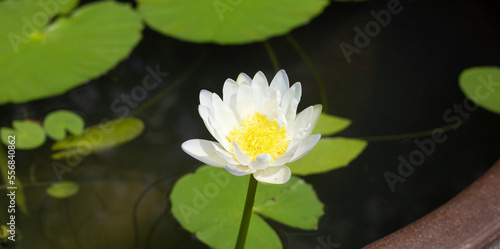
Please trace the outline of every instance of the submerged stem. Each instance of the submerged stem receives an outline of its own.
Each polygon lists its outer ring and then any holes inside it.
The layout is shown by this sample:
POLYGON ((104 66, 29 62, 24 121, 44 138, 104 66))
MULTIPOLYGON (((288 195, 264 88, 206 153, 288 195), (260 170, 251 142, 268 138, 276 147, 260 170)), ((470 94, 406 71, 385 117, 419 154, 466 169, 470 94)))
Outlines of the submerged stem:
POLYGON ((328 103, 326 91, 325 84, 317 68, 306 53, 299 44, 293 37, 290 33, 286 37, 286 38, 299 55, 304 61, 306 65, 311 71, 313 75, 316 80, 320 93, 321 98, 323 107, 322 110, 324 113, 328 113, 328 103))
POLYGON ((254 199, 256 191, 257 185, 257 180, 252 176, 250 176, 250 179, 247 194, 245 205, 240 226, 236 244, 235 249, 243 249, 245 244, 247 234, 253 207, 254 199))
POLYGON ((278 72, 280 69, 279 63, 275 53, 269 41, 267 40, 263 42, 264 48, 265 46, 266 51, 268 54, 272 64, 275 71, 276 72, 278 72))

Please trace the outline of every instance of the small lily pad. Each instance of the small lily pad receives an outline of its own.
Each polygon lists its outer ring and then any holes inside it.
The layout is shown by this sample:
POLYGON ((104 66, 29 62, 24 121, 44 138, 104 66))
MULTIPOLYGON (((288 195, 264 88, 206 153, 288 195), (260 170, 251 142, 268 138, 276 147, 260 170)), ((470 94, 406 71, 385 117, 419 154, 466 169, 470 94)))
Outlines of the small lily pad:
POLYGON ((0 131, 1 140, 5 145, 9 145, 9 136, 15 136, 15 145, 16 149, 24 149, 22 150, 34 149, 40 146, 45 142, 46 138, 45 131, 38 122, 27 120, 26 121, 14 120, 12 124, 13 129, 6 127, 2 127, 0 131))
POLYGON ((82 134, 84 129, 85 124, 83 118, 79 115, 71 111, 65 110, 60 110, 49 113, 44 120, 43 125, 48 136, 55 140, 63 140, 66 136, 67 131, 73 135, 78 136, 82 134))
MULTIPOLYGON (((241 220, 249 179, 250 175, 244 176, 235 176, 222 169, 210 166, 201 166, 195 173, 186 175, 177 181, 170 196, 172 203, 172 213, 184 228, 193 233, 202 241, 211 247, 219 249, 234 248, 241 220)), ((252 216, 246 241, 245 249, 259 249, 263 248, 272 249, 283 247, 277 234, 262 218, 272 219, 293 227, 304 229, 313 229, 317 227, 319 218, 323 215, 323 205, 318 199, 312 186, 297 177, 293 176, 288 183, 281 185, 270 185, 258 184, 252 216)))
POLYGON ((466 96, 476 104, 492 112, 500 114, 500 68, 493 66, 486 66, 484 67, 475 67, 464 70, 459 77, 459 86, 466 96))
POLYGON ((173 0, 169 1, 159 0, 138 0, 138 9, 147 24, 152 28, 164 34, 183 40, 194 42, 212 42, 220 44, 240 44, 264 40, 270 37, 286 34, 294 28, 307 24, 311 19, 320 14, 330 2, 325 0, 296 0, 292 3, 288 0, 254 0, 250 1, 236 0, 212 0, 208 1, 188 0, 173 0))
POLYGON ((78 192, 80 186, 76 183, 71 181, 62 181, 64 182, 56 183, 52 184, 51 186, 46 189, 46 193, 50 196, 56 198, 66 198, 70 197, 74 195, 78 192))
POLYGON ((321 113, 316 127, 315 128, 313 132, 313 134, 320 134, 325 136, 332 135, 341 131, 348 127, 351 123, 352 122, 348 119, 343 118, 331 115, 325 113, 321 113))
POLYGON ((115 66, 118 62, 126 58, 141 38, 142 23, 140 18, 129 5, 111 1, 103 1, 87 4, 73 11, 71 16, 56 16, 59 11, 51 11, 57 7, 62 11, 68 11, 70 7, 57 5, 58 1, 54 1, 56 6, 46 7, 48 1, 28 0, 19 1, 15 0, 0 1, 0 33, 3 37, 0 41, 0 64, 2 68, 0 75, 0 82, 9 82, 0 85, 0 104, 9 102, 20 103, 61 94, 98 76, 115 66), (51 23, 52 18, 56 19, 51 23))
POLYGON ((298 175, 308 175, 321 173, 346 166, 359 155, 363 151, 367 144, 365 140, 345 138, 335 137, 337 138, 322 138, 309 154, 294 162, 286 164, 290 167, 293 174, 298 175))
POLYGON ((56 151, 58 150, 62 150, 52 155, 52 158, 57 160, 77 154, 80 155, 86 155, 120 145, 133 139, 142 133, 144 129, 144 125, 143 121, 137 118, 130 117, 128 118, 121 118, 113 120, 87 128, 80 136, 71 135, 62 141, 56 143, 52 146, 52 150, 56 151))

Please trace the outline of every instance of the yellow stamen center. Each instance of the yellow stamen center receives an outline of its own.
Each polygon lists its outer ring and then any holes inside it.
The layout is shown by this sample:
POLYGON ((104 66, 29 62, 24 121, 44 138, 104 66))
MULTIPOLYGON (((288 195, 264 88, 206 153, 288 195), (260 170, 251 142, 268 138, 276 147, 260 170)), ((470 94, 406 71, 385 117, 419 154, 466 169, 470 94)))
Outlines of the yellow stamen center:
POLYGON ((278 158, 286 152, 290 141, 286 139, 287 135, 286 129, 283 127, 280 128, 278 123, 275 120, 269 121, 266 116, 255 111, 255 114, 244 119, 240 120, 240 125, 233 128, 226 137, 232 143, 235 139, 240 149, 254 161, 258 155, 267 153, 272 156, 273 160, 278 158))

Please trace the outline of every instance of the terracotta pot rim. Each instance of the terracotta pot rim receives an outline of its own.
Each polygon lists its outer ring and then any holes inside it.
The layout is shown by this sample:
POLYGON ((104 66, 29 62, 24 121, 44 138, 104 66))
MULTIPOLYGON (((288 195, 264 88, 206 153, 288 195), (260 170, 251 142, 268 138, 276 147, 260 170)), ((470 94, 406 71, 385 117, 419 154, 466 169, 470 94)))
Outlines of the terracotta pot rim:
POLYGON ((387 236, 364 247, 365 249, 388 248, 403 248, 407 249, 426 248, 454 249, 459 248, 463 249, 470 248, 491 248, 500 242, 500 159, 482 176, 459 194, 443 205, 420 219, 401 229, 387 236))

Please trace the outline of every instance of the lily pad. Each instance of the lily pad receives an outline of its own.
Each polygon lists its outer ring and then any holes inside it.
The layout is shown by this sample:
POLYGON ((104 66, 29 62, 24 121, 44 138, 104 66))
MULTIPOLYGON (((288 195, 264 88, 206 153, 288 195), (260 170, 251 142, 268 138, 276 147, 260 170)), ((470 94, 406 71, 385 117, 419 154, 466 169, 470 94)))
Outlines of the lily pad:
POLYGON ((183 40, 194 42, 212 42, 220 44, 241 44, 264 40, 271 37, 286 34, 294 28, 307 24, 311 19, 320 14, 330 1, 323 0, 295 0, 292 5, 289 0, 254 0, 250 1, 238 0, 212 0, 208 1, 186 0, 174 0, 170 1, 158 0, 138 0, 138 9, 147 24, 152 28, 164 34, 183 40))
MULTIPOLYGON (((48 7, 36 0, 17 1, 13 0, 0 1, 0 34, 4 34, 4 39, 0 39, 0 64, 2 68, 0 75, 0 82, 10 82, 0 85, 0 104, 9 102, 20 103, 61 94, 91 79, 99 76, 116 65, 120 61, 126 58, 141 38, 142 23, 140 18, 129 5, 110 1, 104 1, 88 4, 74 11, 70 17, 58 16, 53 23, 49 22, 58 12, 49 10, 57 7, 48 7)), ((63 5, 60 10, 65 10, 63 5)))
POLYGON ((143 121, 137 118, 130 117, 128 118, 121 118, 113 120, 87 128, 80 136, 71 135, 62 141, 55 143, 52 147, 53 151, 62 150, 62 151, 53 154, 52 158, 57 160, 75 155, 81 155, 85 156, 95 152, 114 147, 134 139, 142 133, 144 129, 144 125, 143 121))
POLYGON ((337 137, 338 138, 325 138, 321 139, 311 152, 302 158, 294 162, 286 164, 290 167, 292 174, 299 175, 308 175, 321 173, 346 166, 359 155, 363 151, 367 144, 367 142, 363 140, 337 137))
MULTIPOLYGON (((9 168, 9 161, 14 161, 10 165, 16 165, 16 159, 15 154, 7 154, 0 145, 0 170, 2 177, 3 183, 8 187, 15 187, 17 188, 12 190, 15 191, 16 205, 18 206, 22 213, 28 215, 29 213, 23 187, 21 180, 17 177, 13 180, 9 180, 9 171, 13 170, 9 168)), ((7 191, 11 191, 8 188, 7 191)), ((14 167, 14 171, 16 170, 14 167)), ((13 175, 15 174, 10 174, 13 175)))
MULTIPOLYGON (((71 12, 74 8, 78 6, 79 2, 79 0, 68 0, 62 1, 58 0, 57 2, 48 0, 45 4, 46 8, 45 9, 47 12, 49 6, 50 5, 46 3, 52 3, 52 5, 51 6, 55 8, 53 9, 58 9, 57 13, 58 12, 61 14, 67 14, 71 12)), ((37 2, 40 4, 40 1, 37 2)))
POLYGON ((348 127, 351 123, 352 122, 348 119, 343 118, 331 115, 325 113, 321 113, 316 127, 315 128, 313 132, 313 134, 320 134, 325 136, 332 135, 341 131, 348 127))
POLYGON ((56 198, 66 198, 70 197, 74 195, 78 192, 80 186, 76 183, 71 181, 62 181, 64 182, 55 183, 46 189, 46 193, 50 196, 56 198))
POLYGON ((486 66, 484 67, 475 67, 464 70, 459 77, 459 86, 466 96, 476 104, 492 112, 500 114, 500 68, 493 66, 486 66))
MULTIPOLYGON (((244 176, 235 176, 222 169, 209 166, 201 166, 195 173, 186 175, 177 181, 170 196, 172 203, 172 213, 185 229, 196 234, 197 238, 211 247, 219 249, 224 248, 234 248, 238 232, 245 201, 248 184, 250 175, 244 176)), ((293 176, 288 183, 281 185, 268 185, 258 184, 254 206, 245 247, 247 249, 257 249, 266 248, 271 249, 283 247, 277 234, 262 218, 272 219, 293 227, 304 229, 313 229, 317 227, 319 218, 323 215, 323 205, 318 199, 312 186, 297 177, 293 176)))
POLYGON ((60 110, 49 113, 44 120, 43 125, 48 136, 55 140, 63 140, 66 136, 67 131, 73 135, 78 136, 82 134, 84 129, 85 124, 83 118, 79 115, 71 111, 65 110, 60 110))
POLYGON ((2 127, 0 131, 1 140, 5 145, 9 145, 9 136, 15 136, 15 145, 16 149, 24 149, 22 150, 34 149, 40 146, 45 142, 46 138, 45 131, 38 122, 27 120, 28 121, 13 120, 12 125, 13 129, 6 127, 2 127))

